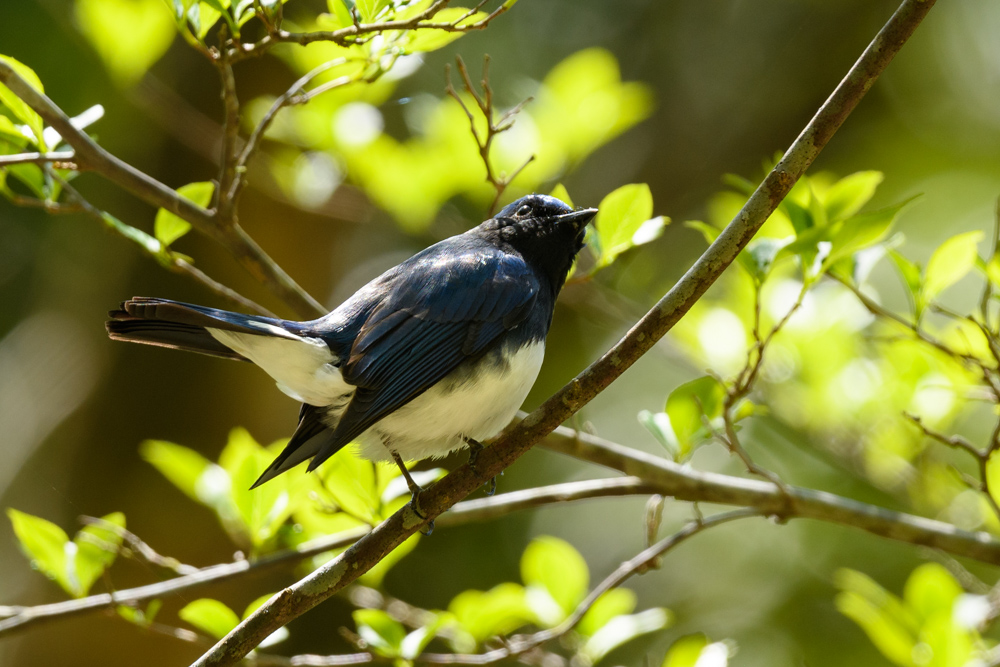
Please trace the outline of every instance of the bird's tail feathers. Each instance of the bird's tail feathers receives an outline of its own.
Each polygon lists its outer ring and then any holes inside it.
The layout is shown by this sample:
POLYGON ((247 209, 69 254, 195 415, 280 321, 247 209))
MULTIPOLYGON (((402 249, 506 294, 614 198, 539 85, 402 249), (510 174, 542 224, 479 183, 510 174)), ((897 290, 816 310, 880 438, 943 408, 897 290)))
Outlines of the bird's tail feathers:
POLYGON ((110 338, 114 339, 196 352, 230 359, 247 360, 244 356, 221 343, 209 333, 208 328, 261 335, 298 338, 287 329, 297 324, 272 318, 244 315, 222 310, 156 298, 136 297, 122 303, 118 310, 110 311, 106 327, 110 338))

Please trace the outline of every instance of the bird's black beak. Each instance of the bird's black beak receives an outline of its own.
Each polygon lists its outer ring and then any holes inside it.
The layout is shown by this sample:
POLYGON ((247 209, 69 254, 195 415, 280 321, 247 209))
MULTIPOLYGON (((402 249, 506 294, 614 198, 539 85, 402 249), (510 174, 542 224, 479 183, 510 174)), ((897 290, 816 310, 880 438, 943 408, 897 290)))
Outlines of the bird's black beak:
POLYGON ((598 211, 596 208, 581 209, 560 215, 555 217, 555 221, 561 225, 568 224, 574 226, 577 230, 581 230, 594 218, 598 211))

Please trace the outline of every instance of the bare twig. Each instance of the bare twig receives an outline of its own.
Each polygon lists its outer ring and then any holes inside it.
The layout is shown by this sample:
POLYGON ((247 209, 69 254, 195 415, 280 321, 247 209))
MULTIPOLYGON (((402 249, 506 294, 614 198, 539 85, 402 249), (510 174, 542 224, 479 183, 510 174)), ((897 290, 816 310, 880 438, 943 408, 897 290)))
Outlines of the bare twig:
MULTIPOLYGON (((420 506, 425 516, 418 516, 409 504, 333 560, 267 601, 195 663, 199 667, 230 665, 239 661, 275 630, 343 589, 419 529, 503 470, 612 383, 653 346, 691 308, 737 256, 794 185, 934 5, 936 0, 904 0, 843 80, 732 221, 674 287, 608 352, 546 401, 524 421, 507 429, 478 459, 474 471, 466 463, 420 495, 420 506)), ((849 514, 872 516, 869 526, 879 524, 891 536, 910 533, 922 520, 902 526, 866 506, 853 508, 849 514)), ((762 483, 752 493, 771 494, 781 505, 775 512, 788 504, 771 484, 762 483)), ((846 519, 843 513, 831 512, 831 517, 846 519)), ((980 541, 976 536, 964 536, 972 542, 980 541)), ((805 506, 816 507, 813 498, 805 506)), ((946 527, 956 537, 953 526, 946 527)))
POLYGON ((334 31, 292 32, 276 29, 270 30, 268 35, 255 43, 238 45, 231 57, 235 60, 262 54, 278 43, 294 43, 305 45, 320 41, 332 42, 344 46, 361 42, 363 37, 390 31, 417 30, 439 30, 447 32, 471 32, 485 29, 493 20, 508 10, 513 3, 505 2, 478 21, 462 24, 470 18, 487 3, 481 2, 473 9, 452 21, 442 21, 436 22, 431 19, 449 4, 449 0, 436 0, 423 11, 407 19, 361 23, 355 14, 355 24, 334 31))
POLYGON ((223 131, 219 169, 218 183, 215 193, 217 220, 220 225, 227 226, 236 222, 236 210, 234 198, 229 195, 237 176, 240 108, 232 65, 229 59, 229 50, 226 46, 228 31, 224 22, 219 32, 219 39, 221 46, 216 64, 222 84, 222 98, 224 110, 222 127, 223 131))
POLYGON ((239 306, 266 316, 275 317, 272 312, 229 287, 213 279, 190 263, 182 256, 168 249, 163 248, 159 241, 138 230, 129 227, 110 214, 95 207, 64 179, 54 172, 50 172, 50 177, 57 181, 73 202, 72 207, 61 210, 45 207, 50 213, 62 213, 83 212, 117 234, 137 244, 145 253, 170 270, 190 277, 214 293, 239 306))
MULTIPOLYGON (((279 97, 275 101, 255 128, 239 156, 235 166, 235 175, 227 197, 235 204, 246 182, 245 172, 249 161, 258 149, 264 134, 270 126, 278 112, 285 107, 306 101, 299 99, 305 86, 322 73, 332 68, 347 63, 347 58, 340 58, 329 61, 318 66, 300 78, 279 97)), ((345 85, 353 81, 353 77, 341 77, 344 81, 339 85, 345 85)))
POLYGON ((198 573, 198 568, 184 564, 172 557, 163 556, 157 552, 139 537, 130 531, 118 525, 100 518, 84 516, 79 518, 83 524, 98 526, 113 533, 121 538, 128 549, 149 564, 165 569, 182 576, 198 573))
POLYGON ((495 194, 489 210, 489 216, 494 214, 499 201, 509 184, 536 158, 532 155, 509 175, 496 173, 489 158, 493 141, 497 136, 513 127, 513 118, 532 98, 526 99, 494 120, 493 93, 489 81, 489 56, 484 56, 483 73, 481 82, 482 94, 477 92, 462 58, 457 56, 456 61, 465 89, 474 100, 480 113, 486 122, 486 134, 482 137, 478 130, 475 116, 451 83, 450 66, 446 66, 447 94, 456 100, 468 118, 472 135, 477 146, 486 171, 486 179, 494 188, 495 194))

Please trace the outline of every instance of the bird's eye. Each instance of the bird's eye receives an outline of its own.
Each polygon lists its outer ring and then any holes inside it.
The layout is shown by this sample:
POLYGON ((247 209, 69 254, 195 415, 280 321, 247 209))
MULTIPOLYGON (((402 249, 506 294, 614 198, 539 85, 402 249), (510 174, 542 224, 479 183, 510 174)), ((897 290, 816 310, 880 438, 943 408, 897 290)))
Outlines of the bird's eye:
POLYGON ((529 205, 523 205, 516 210, 516 215, 520 217, 525 217, 529 216, 532 210, 529 205))

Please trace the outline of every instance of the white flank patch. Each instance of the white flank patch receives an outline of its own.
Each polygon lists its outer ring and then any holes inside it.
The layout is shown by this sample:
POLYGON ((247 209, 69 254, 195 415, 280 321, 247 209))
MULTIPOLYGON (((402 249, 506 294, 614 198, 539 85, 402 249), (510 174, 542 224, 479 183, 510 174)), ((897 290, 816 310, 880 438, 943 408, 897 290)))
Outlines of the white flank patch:
MULTIPOLYGON (((418 460, 431 457, 441 457, 466 446, 463 435, 482 442, 498 434, 513 418, 537 378, 544 356, 544 344, 534 343, 520 349, 510 358, 506 370, 493 365, 488 354, 464 382, 457 384, 448 376, 412 401, 384 418, 359 438, 362 456, 374 460, 392 460, 383 442, 382 437, 388 438, 403 460, 418 460)), ((463 378, 468 371, 461 368, 453 377, 463 378)))
MULTIPOLYGON (((282 392, 295 399, 313 405, 328 405, 345 393, 352 391, 353 387, 343 382, 339 370, 330 363, 336 359, 325 343, 320 340, 296 336, 282 329, 279 337, 242 333, 212 328, 205 328, 219 342, 242 355, 260 367, 273 378, 282 392)), ((261 328, 275 328, 262 323, 261 328)))

